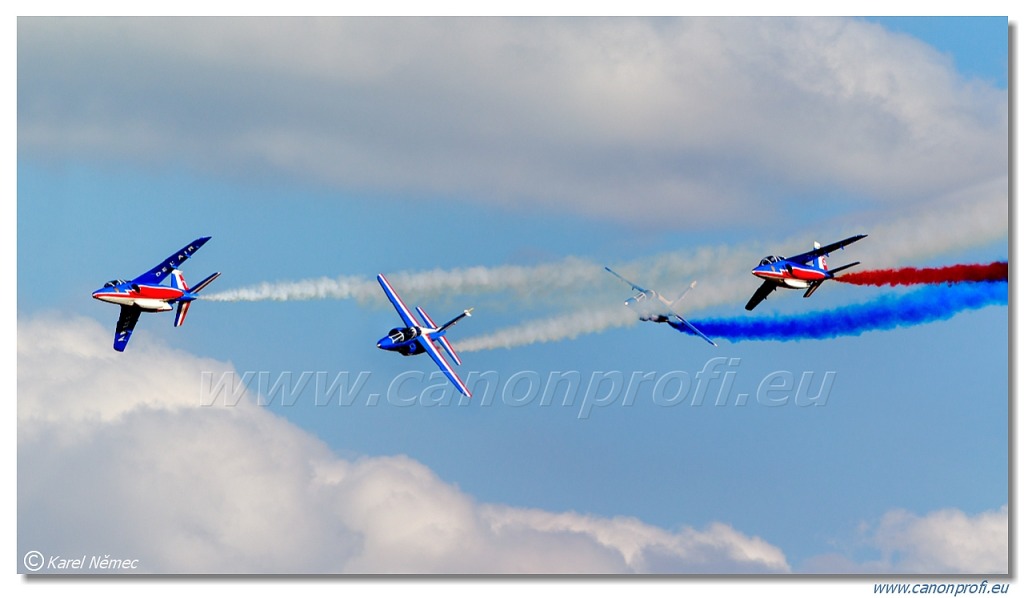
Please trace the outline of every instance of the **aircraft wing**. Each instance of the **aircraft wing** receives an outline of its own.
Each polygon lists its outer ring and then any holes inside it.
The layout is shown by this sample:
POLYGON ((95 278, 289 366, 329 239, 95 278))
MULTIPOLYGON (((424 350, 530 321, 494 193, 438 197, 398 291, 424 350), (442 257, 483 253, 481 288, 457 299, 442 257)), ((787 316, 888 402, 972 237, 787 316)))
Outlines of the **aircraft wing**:
POLYGON ((712 345, 717 347, 717 344, 698 329, 686 320, 679 315, 673 312, 672 315, 677 318, 680 322, 695 334, 699 336, 705 340, 712 345))
POLYGON ((379 274, 377 279, 388 298, 391 302, 407 327, 422 327, 392 287, 383 274, 379 274))
POLYGON ((747 303, 745 307, 746 310, 751 311, 767 297, 772 292, 776 289, 777 285, 770 281, 765 281, 761 284, 747 303))
POLYGON ((830 253, 835 250, 844 248, 849 245, 867 236, 866 234, 860 234, 848 238, 822 247, 811 251, 787 258, 786 259, 793 262, 807 264, 813 259, 830 253))
POLYGON ((645 293, 649 293, 649 290, 639 286, 626 279, 614 271, 607 267, 605 267, 605 271, 606 270, 624 282, 629 285, 635 290, 639 292, 645 293))
POLYGON ((120 313, 116 328, 113 348, 120 352, 124 351, 131 337, 133 330, 137 323, 141 310, 139 307, 123 305, 120 310, 120 313))
POLYGON ((168 257, 159 264, 145 273, 138 276, 132 282, 139 284, 158 284, 168 275, 177 268, 195 252, 205 244, 211 237, 207 236, 198 238, 168 257))
POLYGON ((417 340, 430 356, 441 370, 456 387, 463 394, 468 397, 472 397, 471 393, 453 369, 448 363, 431 340, 424 335, 417 337, 417 340))

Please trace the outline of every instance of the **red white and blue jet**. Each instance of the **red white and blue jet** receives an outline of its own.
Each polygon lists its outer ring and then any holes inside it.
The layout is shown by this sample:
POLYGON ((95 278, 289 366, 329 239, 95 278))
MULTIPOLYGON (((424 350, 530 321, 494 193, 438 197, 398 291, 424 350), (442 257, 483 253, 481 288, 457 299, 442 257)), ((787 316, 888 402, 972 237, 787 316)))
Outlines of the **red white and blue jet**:
POLYGON ((641 287, 623 277, 606 266, 606 270, 630 286, 638 293, 625 301, 625 305, 634 310, 638 314, 640 321, 650 321, 658 323, 666 323, 680 331, 685 327, 714 346, 718 345, 675 311, 676 307, 690 290, 696 286, 696 281, 692 282, 686 290, 674 301, 670 301, 655 291, 641 287))
POLYGON ((141 313, 170 311, 177 303, 177 311, 174 321, 174 327, 182 326, 192 301, 198 298, 198 293, 222 273, 216 272, 191 288, 187 285, 178 267, 211 238, 202 237, 195 240, 164 260, 152 269, 131 280, 110 280, 92 294, 95 299, 120 305, 120 314, 116 328, 113 347, 116 351, 124 352, 141 313), (161 284, 165 278, 170 278, 170 286, 161 284))
POLYGON ((750 273, 764 281, 746 304, 745 309, 751 311, 777 288, 805 289, 804 297, 810 297, 824 281, 833 279, 836 273, 859 264, 861 262, 855 262, 830 270, 827 265, 826 256, 833 251, 844 248, 868 235, 861 234, 824 246, 815 241, 813 250, 787 258, 778 256, 766 256, 750 273))
POLYGON ((408 356, 427 353, 458 390, 467 397, 472 397, 471 393, 439 350, 437 342, 458 366, 462 364, 461 360, 444 334, 450 327, 463 318, 471 315, 472 308, 465 310, 459 315, 439 327, 421 307, 415 308, 425 325, 419 322, 387 280, 383 274, 379 274, 377 279, 387 297, 393 305, 406 327, 391 329, 388 334, 377 342, 377 347, 383 350, 392 351, 408 356))

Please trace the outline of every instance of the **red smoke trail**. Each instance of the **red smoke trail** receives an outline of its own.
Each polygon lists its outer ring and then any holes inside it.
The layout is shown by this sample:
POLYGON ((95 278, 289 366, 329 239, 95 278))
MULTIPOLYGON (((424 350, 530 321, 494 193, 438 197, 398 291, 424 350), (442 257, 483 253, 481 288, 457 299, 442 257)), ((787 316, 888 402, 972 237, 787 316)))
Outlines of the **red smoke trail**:
POLYGON ((896 269, 859 271, 839 276, 834 280, 846 283, 860 285, 885 286, 971 282, 1006 281, 1008 276, 1008 262, 994 262, 990 264, 958 265, 934 268, 917 268, 911 267, 896 269))

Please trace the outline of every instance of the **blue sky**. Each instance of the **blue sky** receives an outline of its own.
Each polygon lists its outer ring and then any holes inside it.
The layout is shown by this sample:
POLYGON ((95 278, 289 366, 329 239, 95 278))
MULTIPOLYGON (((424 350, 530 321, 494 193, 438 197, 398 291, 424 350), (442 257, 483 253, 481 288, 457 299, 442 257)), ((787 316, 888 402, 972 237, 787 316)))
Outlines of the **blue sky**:
MULTIPOLYGON (((745 317, 742 306, 758 284, 748 272, 764 254, 794 254, 853 233, 871 236, 832 258, 832 264, 860 259, 862 268, 1003 261, 1007 256, 1007 20, 996 19, 549 20, 189 20, 23 19, 19 20, 18 140, 19 550, 139 553, 154 572, 260 572, 265 564, 250 547, 276 544, 260 537, 233 545, 239 529, 215 528, 216 548, 186 537, 221 557, 198 565, 173 550, 146 549, 145 516, 200 527, 170 495, 136 521, 101 508, 84 530, 103 528, 104 547, 52 530, 34 492, 101 494, 89 481, 47 478, 45 463, 100 449, 144 458, 178 416, 186 418, 207 471, 188 450, 149 469, 181 472, 181 482, 221 498, 304 484, 278 470, 276 447, 327 478, 346 490, 321 521, 341 538, 362 537, 364 552, 339 539, 338 560, 309 566, 315 571, 461 571, 462 564, 441 550, 433 559, 374 546, 404 546, 390 527, 363 528, 359 480, 399 469, 417 508, 396 515, 427 545, 487 520, 483 553, 497 556, 463 570, 601 570, 610 551, 624 570, 643 572, 993 572, 1004 562, 1008 496, 1008 311, 1005 305, 960 313, 947 321, 820 341, 721 342, 717 349, 660 325, 634 323, 622 311, 629 289, 600 269, 605 264, 670 296, 698 279, 683 308, 688 317, 745 317), (449 336, 464 352, 463 378, 493 371, 502 384, 577 371, 581 381, 573 405, 515 404, 515 393, 461 402, 424 356, 409 359, 375 350, 374 342, 399 320, 381 293, 307 300, 232 300, 260 285, 350 277, 373 285, 377 272, 386 273, 409 304, 424 306, 437 321, 477 307, 449 336), (183 244, 203 234, 214 237, 183 269, 191 282, 219 269, 223 275, 179 330, 167 314, 143 315, 124 357, 109 350, 117 310, 87 296, 107 279, 134 277, 183 244), (202 372, 369 376, 350 405, 318 405, 315 391, 242 409, 256 424, 240 433, 228 407, 199 407, 202 372), (759 385, 779 372, 833 382, 817 406, 756 401, 759 385), (658 404, 653 381, 714 371, 705 403, 658 404), (521 267, 525 283, 431 288, 422 281, 475 268, 521 267), (589 380, 606 380, 590 401, 614 385, 612 372, 647 380, 627 406, 624 393, 581 416, 589 380), (958 557, 933 546, 951 520, 980 547, 958 557), (95 401, 97 414, 64 415, 54 393, 95 401), (252 455, 250 469, 208 480, 233 462, 232 451, 252 455), (410 370, 397 401, 372 402, 410 370), (546 547, 542 564, 522 560, 531 541, 546 547), (159 430, 150 440, 129 434, 130 421, 159 430), (62 334, 86 343, 79 353, 57 347, 62 334), (759 558, 716 553, 722 543, 759 558), (469 506, 447 514, 441 496, 469 506), (71 428, 81 443, 55 441, 71 428), (646 545, 643 559, 622 546, 646 545)), ((794 292, 776 292, 755 314, 798 313, 865 302, 886 291, 831 283, 807 301, 794 292)), ((131 484, 110 483, 109 505, 131 501, 131 484)), ((305 520, 300 505, 274 505, 283 519, 305 520)), ((300 545, 332 551, 331 540, 318 537, 300 545)), ((116 481, 129 464, 94 476, 116 481)))

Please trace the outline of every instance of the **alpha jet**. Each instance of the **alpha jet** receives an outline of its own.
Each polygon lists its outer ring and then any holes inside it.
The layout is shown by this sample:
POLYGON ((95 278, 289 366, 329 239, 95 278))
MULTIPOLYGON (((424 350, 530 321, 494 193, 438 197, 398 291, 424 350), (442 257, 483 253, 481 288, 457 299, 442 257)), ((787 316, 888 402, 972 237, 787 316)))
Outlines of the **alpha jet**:
POLYGON ((405 326, 391 329, 388 334, 377 342, 377 347, 383 350, 392 351, 408 356, 427 353, 441 370, 463 395, 471 397, 471 393, 439 350, 435 342, 440 344, 457 365, 461 365, 461 360, 444 334, 450 327, 463 318, 471 315, 472 308, 465 310, 459 315, 439 327, 420 306, 415 309, 426 324, 421 324, 407 307, 383 274, 379 274, 377 279, 385 294, 397 311, 405 326))
POLYGON ((675 310, 690 289, 696 287, 696 281, 692 282, 686 290, 674 301, 670 301, 652 289, 646 289, 626 279, 606 266, 606 270, 630 286, 637 294, 625 301, 625 305, 634 310, 638 314, 640 321, 649 321, 659 323, 667 323, 671 326, 682 331, 682 326, 716 347, 717 344, 686 320, 679 315, 675 310))
POLYGON ((868 235, 860 234, 822 247, 819 243, 815 242, 811 251, 790 257, 766 256, 750 273, 764 281, 746 304, 745 309, 751 311, 777 288, 804 289, 804 298, 810 297, 824 281, 833 279, 837 273, 857 265, 861 262, 855 262, 829 270, 825 257, 833 251, 844 248, 868 235))
POLYGON ((182 326, 192 301, 200 297, 198 293, 222 273, 216 272, 192 287, 187 285, 179 266, 212 237, 200 237, 167 258, 150 270, 130 280, 110 280, 92 294, 94 299, 120 305, 120 313, 115 332, 113 348, 121 353, 125 350, 141 312, 169 312, 177 304, 177 311, 174 321, 174 327, 182 326), (170 285, 160 284, 166 278, 170 278, 170 285))

